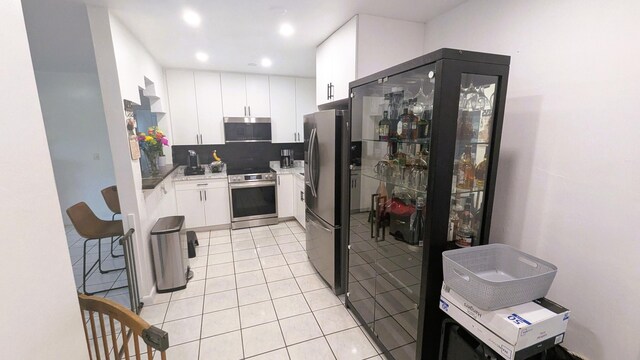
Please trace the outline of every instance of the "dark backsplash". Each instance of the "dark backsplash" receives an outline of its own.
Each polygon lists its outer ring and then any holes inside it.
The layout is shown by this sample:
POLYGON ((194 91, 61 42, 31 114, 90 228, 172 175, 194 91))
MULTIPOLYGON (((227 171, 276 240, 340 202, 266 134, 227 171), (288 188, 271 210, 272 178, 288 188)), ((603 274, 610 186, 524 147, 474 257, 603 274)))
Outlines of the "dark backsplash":
POLYGON ((213 160, 212 154, 215 149, 219 157, 226 163, 228 168, 268 167, 268 161, 280 161, 280 149, 293 149, 294 153, 294 159, 299 160, 304 160, 304 147, 302 143, 230 143, 222 145, 178 145, 172 146, 172 155, 174 164, 187 165, 188 150, 194 150, 199 156, 201 164, 210 164, 213 160))

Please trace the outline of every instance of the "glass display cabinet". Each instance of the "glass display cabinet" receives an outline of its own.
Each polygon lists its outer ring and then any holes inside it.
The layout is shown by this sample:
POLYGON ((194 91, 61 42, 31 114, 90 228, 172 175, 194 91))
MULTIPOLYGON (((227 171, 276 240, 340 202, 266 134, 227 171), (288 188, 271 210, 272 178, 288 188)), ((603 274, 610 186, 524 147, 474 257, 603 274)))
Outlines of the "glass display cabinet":
POLYGON ((390 359, 437 359, 443 315, 439 311, 439 296, 442 283, 442 252, 448 249, 486 244, 488 241, 510 57, 506 56, 449 49, 442 49, 350 83, 350 109, 354 132, 362 133, 361 166, 352 170, 352 174, 359 174, 359 187, 352 187, 350 227, 349 243, 347 303, 390 359))

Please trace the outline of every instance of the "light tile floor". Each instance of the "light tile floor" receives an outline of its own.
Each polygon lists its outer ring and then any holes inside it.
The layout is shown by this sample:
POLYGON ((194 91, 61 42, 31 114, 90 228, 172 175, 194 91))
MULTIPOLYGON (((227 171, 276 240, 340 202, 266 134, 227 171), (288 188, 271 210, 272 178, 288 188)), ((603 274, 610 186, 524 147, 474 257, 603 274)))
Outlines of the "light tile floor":
POLYGON ((344 305, 344 297, 336 297, 307 260, 304 230, 295 220, 272 226, 237 230, 220 230, 198 233, 197 257, 190 262, 194 275, 186 290, 165 294, 157 294, 154 305, 146 305, 140 314, 144 319, 168 332, 171 346, 168 351, 168 358, 185 360, 232 359, 383 359, 379 350, 344 305))

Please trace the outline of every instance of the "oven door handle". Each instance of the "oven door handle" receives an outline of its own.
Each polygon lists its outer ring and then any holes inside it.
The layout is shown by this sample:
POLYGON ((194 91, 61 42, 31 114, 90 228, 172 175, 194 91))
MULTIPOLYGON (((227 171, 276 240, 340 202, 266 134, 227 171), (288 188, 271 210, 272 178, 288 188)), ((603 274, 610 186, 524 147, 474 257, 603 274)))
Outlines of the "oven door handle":
POLYGON ((254 181, 256 182, 235 183, 229 184, 230 189, 245 188, 259 187, 270 186, 276 186, 276 181, 254 181))

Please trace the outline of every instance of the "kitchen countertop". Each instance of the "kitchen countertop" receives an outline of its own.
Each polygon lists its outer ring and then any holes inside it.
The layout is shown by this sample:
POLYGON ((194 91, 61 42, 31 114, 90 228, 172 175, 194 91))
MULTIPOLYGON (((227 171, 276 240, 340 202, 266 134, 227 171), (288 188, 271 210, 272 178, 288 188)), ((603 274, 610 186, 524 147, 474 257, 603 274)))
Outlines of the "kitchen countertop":
POLYGON ((184 175, 184 170, 187 166, 180 166, 173 176, 173 181, 193 181, 213 179, 227 179, 226 166, 222 172, 216 173, 211 173, 208 165, 202 165, 205 169, 205 175, 192 175, 188 176, 184 175))
POLYGON ((295 166, 291 168, 285 168, 287 169, 280 168, 280 162, 278 161, 270 161, 269 164, 270 168, 276 172, 278 174, 297 174, 299 175, 300 173, 304 174, 304 164, 302 160, 297 160, 294 162, 295 166))
POLYGON ((159 168, 159 174, 156 176, 146 176, 145 177, 143 173, 142 182, 142 190, 149 190, 153 189, 158 185, 178 167, 178 165, 170 164, 165 165, 159 168))

